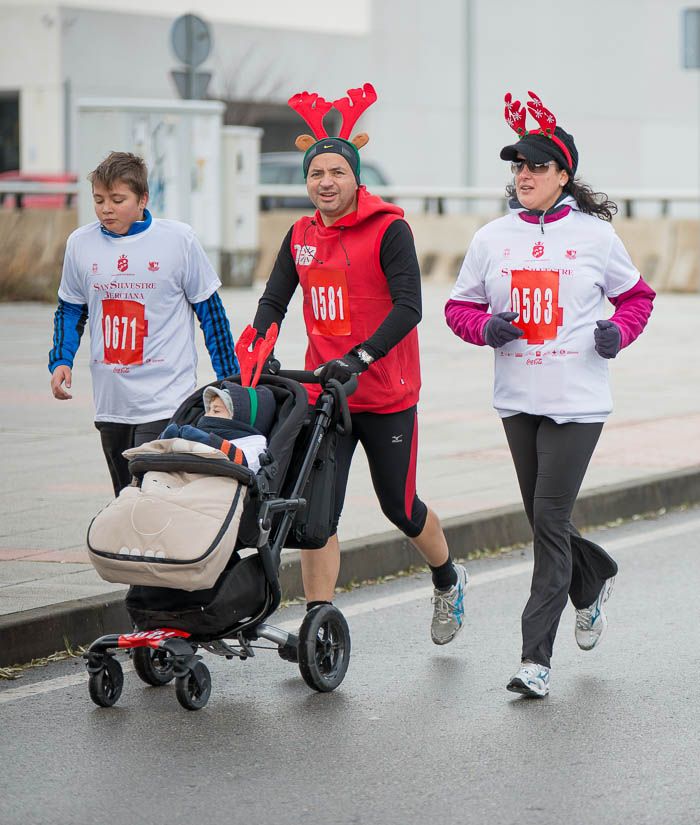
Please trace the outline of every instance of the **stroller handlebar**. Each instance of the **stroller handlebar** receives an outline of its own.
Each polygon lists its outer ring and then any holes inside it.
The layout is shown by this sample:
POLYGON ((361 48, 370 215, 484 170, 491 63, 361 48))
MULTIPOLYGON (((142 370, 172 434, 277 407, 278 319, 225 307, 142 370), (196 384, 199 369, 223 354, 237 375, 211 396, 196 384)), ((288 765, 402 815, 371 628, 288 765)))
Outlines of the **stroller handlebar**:
MULTIPOLYGON (((324 389, 332 394, 336 404, 339 417, 338 424, 338 430, 340 434, 350 433, 352 428, 349 409, 346 398, 354 393, 358 385, 358 375, 353 375, 349 380, 343 384, 335 380, 330 380, 324 389)), ((320 384, 320 378, 312 371, 281 370, 277 373, 280 377, 308 384, 320 384)))
POLYGON ((301 370, 291 370, 281 369, 276 374, 283 378, 306 384, 320 384, 320 378, 313 371, 301 370))
MULTIPOLYGON (((299 383, 310 384, 320 384, 320 377, 316 375, 313 371, 299 370, 288 370, 282 369, 277 373, 280 377, 289 379, 299 383)), ((345 395, 349 396, 353 394, 357 388, 358 382, 357 375, 353 375, 350 380, 343 384, 335 383, 342 387, 345 395)))

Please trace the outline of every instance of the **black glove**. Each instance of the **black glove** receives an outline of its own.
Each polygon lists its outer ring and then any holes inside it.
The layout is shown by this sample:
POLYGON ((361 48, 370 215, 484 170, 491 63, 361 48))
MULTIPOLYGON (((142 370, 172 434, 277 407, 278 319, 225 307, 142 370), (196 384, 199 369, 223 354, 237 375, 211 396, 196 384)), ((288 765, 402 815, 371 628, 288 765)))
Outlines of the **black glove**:
POLYGON ((320 384, 325 387, 326 383, 331 379, 335 379, 342 384, 348 382, 353 375, 362 373, 368 368, 368 364, 364 363, 352 350, 342 357, 327 362, 314 372, 320 377, 320 384))
POLYGON ((615 358, 621 347, 621 335, 620 328, 613 322, 609 320, 598 320, 596 323, 597 327, 594 331, 595 349, 600 356, 606 359, 610 359, 615 358))
POLYGON ((278 374, 281 368, 281 363, 275 356, 273 352, 265 363, 262 372, 267 373, 274 375, 278 374))
POLYGON ((519 315, 514 312, 505 312, 492 315, 484 328, 483 336, 486 344, 494 348, 499 348, 523 335, 523 330, 515 326, 511 322, 519 315))

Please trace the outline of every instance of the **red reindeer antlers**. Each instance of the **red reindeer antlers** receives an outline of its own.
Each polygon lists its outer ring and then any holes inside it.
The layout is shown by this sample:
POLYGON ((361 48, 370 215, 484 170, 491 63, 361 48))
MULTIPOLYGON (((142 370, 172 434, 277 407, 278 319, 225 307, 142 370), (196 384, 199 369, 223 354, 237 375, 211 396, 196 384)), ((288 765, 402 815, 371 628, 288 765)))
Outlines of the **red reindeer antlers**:
POLYGON ((541 129, 529 132, 525 127, 526 111, 519 100, 513 101, 511 93, 505 94, 505 118, 510 127, 521 137, 527 134, 542 134, 552 138, 556 124, 556 117, 543 104, 540 98, 534 92, 530 91, 528 93, 532 100, 527 102, 527 109, 539 124, 541 129))
POLYGON ((333 102, 333 107, 341 113, 343 119, 341 128, 338 137, 345 139, 349 139, 351 131, 361 114, 377 100, 377 94, 371 83, 365 83, 362 88, 348 89, 347 92, 348 97, 341 98, 333 102))
POLYGON ((527 102, 527 108, 530 113, 537 121, 540 127, 540 132, 552 138, 556 124, 556 118, 549 110, 545 108, 540 99, 534 92, 528 91, 529 96, 532 98, 532 102, 527 102))
POLYGON ((311 129, 313 134, 318 140, 328 136, 327 132, 323 126, 323 119, 326 113, 331 109, 333 105, 317 94, 304 91, 294 95, 288 100, 288 105, 296 111, 304 119, 311 129))
POLYGON ((258 336, 257 330, 250 325, 245 328, 238 337, 235 347, 235 351, 239 364, 242 387, 256 387, 266 361, 272 352, 278 335, 278 326, 274 321, 268 329, 264 338, 258 336))
POLYGON ((288 103, 308 124, 317 140, 329 136, 323 125, 323 118, 332 107, 342 114, 342 124, 338 138, 349 139, 351 131, 357 121, 363 112, 377 100, 377 94, 373 86, 369 83, 365 83, 362 88, 348 89, 347 93, 348 97, 343 97, 330 103, 316 93, 302 92, 294 95, 289 99, 288 103))
POLYGON ((551 139, 561 149, 571 168, 573 168, 571 155, 565 144, 554 133, 557 123, 556 118, 551 111, 546 108, 537 94, 528 90, 528 94, 532 100, 527 102, 527 109, 539 125, 541 129, 529 131, 525 127, 526 111, 519 100, 513 101, 511 93, 505 94, 505 118, 507 123, 521 138, 529 134, 534 135, 542 135, 551 139))
POLYGON ((512 94, 508 92, 505 96, 505 119, 513 130, 521 137, 528 132, 525 127, 526 112, 525 108, 521 108, 521 104, 520 100, 512 101, 512 94))

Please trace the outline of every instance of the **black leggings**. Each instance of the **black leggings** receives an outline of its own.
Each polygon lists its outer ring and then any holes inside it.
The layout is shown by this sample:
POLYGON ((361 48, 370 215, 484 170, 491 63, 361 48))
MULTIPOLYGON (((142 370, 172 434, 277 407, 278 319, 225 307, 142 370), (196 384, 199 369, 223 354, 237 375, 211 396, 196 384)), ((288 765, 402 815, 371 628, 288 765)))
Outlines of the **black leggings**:
POLYGON ((367 413, 351 413, 352 433, 339 439, 336 454, 336 482, 334 523, 332 533, 336 532, 343 507, 351 461, 358 441, 362 443, 367 457, 374 488, 382 510, 389 520, 407 536, 414 538, 422 532, 427 518, 427 507, 416 495, 417 419, 416 405, 406 410, 390 414, 367 413))
POLYGON ((152 422, 147 422, 134 425, 123 423, 96 421, 95 426, 100 433, 102 447, 108 466, 116 497, 122 489, 130 485, 131 481, 131 475, 128 469, 128 461, 123 457, 122 452, 127 449, 141 445, 149 441, 157 439, 169 422, 169 418, 152 422))
POLYGON ((602 430, 602 423, 576 423, 558 424, 548 417, 519 414, 502 419, 516 471, 526 513, 534 532, 534 565, 530 597, 522 615, 522 659, 549 666, 558 624, 569 595, 575 608, 586 608, 595 601, 606 579, 617 574, 617 564, 602 548, 580 535, 569 519, 591 457, 602 430))

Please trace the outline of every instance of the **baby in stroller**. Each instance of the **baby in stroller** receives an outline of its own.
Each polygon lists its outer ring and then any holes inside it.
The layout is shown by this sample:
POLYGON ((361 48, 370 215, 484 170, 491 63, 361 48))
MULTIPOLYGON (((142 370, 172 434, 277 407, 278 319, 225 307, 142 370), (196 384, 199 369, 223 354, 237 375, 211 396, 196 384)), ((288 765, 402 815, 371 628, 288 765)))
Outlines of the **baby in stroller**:
POLYGON ((284 661, 297 663, 303 680, 317 692, 332 691, 343 681, 349 662, 351 644, 347 622, 335 605, 322 604, 305 613, 297 635, 266 622, 281 603, 280 571, 282 547, 322 547, 332 526, 332 501, 324 468, 333 468, 337 432, 351 427, 346 395, 354 386, 337 384, 324 390, 311 411, 304 384, 319 382, 313 372, 259 373, 267 350, 257 349, 258 368, 252 378, 245 358, 239 354, 242 384, 232 380, 198 390, 182 402, 162 436, 171 438, 153 441, 127 453, 134 483, 96 515, 87 531, 88 554, 102 579, 131 585, 124 602, 134 632, 105 635, 94 641, 86 653, 91 700, 103 707, 113 706, 121 694, 124 672, 114 653, 132 650, 134 668, 142 681, 155 686, 175 681, 177 701, 189 711, 205 706, 211 691, 210 672, 196 651, 203 649, 222 658, 253 659, 258 640, 271 641, 284 661), (259 435, 264 450, 258 471, 232 460, 213 443, 229 442, 235 429, 235 439, 259 435))
POLYGON ((243 387, 236 383, 224 381, 221 387, 209 386, 203 390, 204 413, 193 425, 170 423, 158 438, 163 439, 181 438, 206 444, 224 452, 230 460, 248 467, 255 473, 260 467, 259 456, 267 447, 267 438, 273 425, 275 414, 275 402, 272 391, 265 386, 255 387, 243 387))

